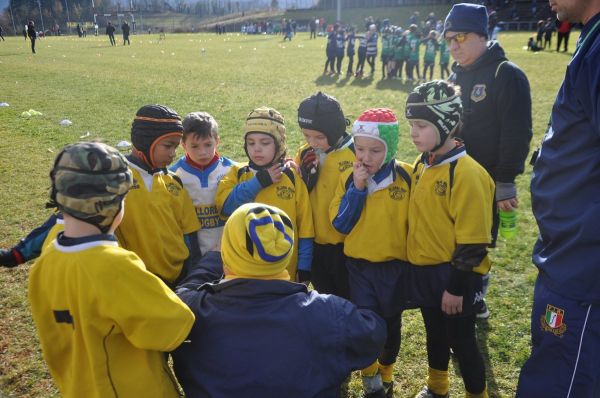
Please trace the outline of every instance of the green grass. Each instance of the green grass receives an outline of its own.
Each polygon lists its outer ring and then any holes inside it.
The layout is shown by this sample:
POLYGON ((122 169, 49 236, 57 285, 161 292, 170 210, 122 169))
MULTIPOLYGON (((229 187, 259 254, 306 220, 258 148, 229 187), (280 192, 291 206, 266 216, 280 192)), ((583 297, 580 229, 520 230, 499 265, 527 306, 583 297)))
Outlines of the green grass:
MULTIPOLYGON (((359 80, 322 76, 325 39, 308 40, 308 34, 300 34, 290 43, 281 43, 281 37, 261 36, 168 34, 166 40, 158 42, 158 35, 133 35, 131 47, 110 47, 105 36, 82 39, 70 37, 49 38, 38 41, 38 54, 33 56, 23 38, 9 38, 0 44, 0 102, 8 102, 10 107, 0 109, 0 153, 4 154, 0 169, 0 247, 9 247, 50 214, 44 207, 49 186, 48 173, 54 157, 62 146, 89 132, 89 139, 101 139, 110 144, 129 138, 130 123, 137 109, 148 102, 166 104, 182 114, 203 109, 219 120, 222 142, 220 153, 243 161, 242 132, 244 118, 252 108, 263 105, 275 106, 287 118, 289 150, 294 153, 303 140, 295 119, 299 101, 319 89, 337 96, 350 120, 356 118, 366 107, 391 107, 401 119, 400 159, 412 161, 416 154, 408 137, 407 125, 402 115, 408 87, 396 81, 379 81, 379 71, 374 79, 359 80), (19 116, 27 109, 42 111, 43 116, 26 119, 19 116), (69 127, 58 126, 65 117, 74 123, 69 127)), ((535 270, 530 261, 531 248, 538 232, 531 213, 529 192, 530 166, 518 180, 521 205, 519 212, 519 238, 509 241, 501 240, 497 249, 492 251, 493 275, 488 301, 492 314, 490 321, 479 326, 478 333, 488 366, 488 381, 492 397, 514 396, 519 371, 529 352, 529 314, 535 270)), ((24 397, 49 397, 57 393, 42 358, 26 300, 28 264, 16 269, 0 271, 0 395, 24 397)), ((532 86, 535 146, 542 136, 569 57, 555 52, 533 54, 522 50, 529 35, 506 33, 500 37, 509 57, 525 70, 532 86)), ((422 322, 418 313, 413 311, 405 314, 402 350, 396 367, 397 397, 411 397, 423 385, 427 369, 422 322)), ((452 396, 462 396, 462 381, 454 375, 451 379, 452 396)), ((350 384, 355 395, 360 389, 360 381, 356 377, 350 384)))

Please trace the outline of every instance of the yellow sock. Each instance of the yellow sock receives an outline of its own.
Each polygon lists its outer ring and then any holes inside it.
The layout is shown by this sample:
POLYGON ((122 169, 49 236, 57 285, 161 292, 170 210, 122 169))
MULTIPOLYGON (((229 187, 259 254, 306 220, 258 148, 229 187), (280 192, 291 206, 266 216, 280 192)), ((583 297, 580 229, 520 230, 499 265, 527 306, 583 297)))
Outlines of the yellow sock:
POLYGON ((379 372, 382 378, 382 382, 388 383, 392 381, 393 377, 393 372, 394 364, 387 365, 383 365, 379 364, 379 372))
POLYGON ((467 391, 466 392, 466 398, 489 398, 489 396, 487 390, 487 385, 486 387, 483 392, 482 392, 478 394, 474 394, 467 391))
POLYGON ((448 371, 445 371, 434 369, 429 366, 428 371, 427 386, 433 393, 441 395, 446 395, 449 390, 449 386, 448 371))
POLYGON ((376 361, 368 367, 361 370, 361 376, 367 377, 371 377, 376 375, 378 371, 379 366, 378 361, 376 361))

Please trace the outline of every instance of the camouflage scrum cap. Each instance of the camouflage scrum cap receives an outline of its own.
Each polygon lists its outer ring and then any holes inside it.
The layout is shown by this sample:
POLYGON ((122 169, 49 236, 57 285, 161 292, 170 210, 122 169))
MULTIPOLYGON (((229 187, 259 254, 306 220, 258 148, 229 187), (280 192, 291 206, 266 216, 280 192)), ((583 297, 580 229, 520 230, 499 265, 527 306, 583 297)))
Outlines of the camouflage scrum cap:
POLYGON ((52 188, 51 199, 63 212, 81 220, 96 226, 104 233, 108 231, 114 219, 121 209, 122 200, 132 185, 132 176, 125 158, 119 151, 105 144, 88 142, 68 145, 57 155, 50 177, 52 181, 52 188))
POLYGON ((286 131, 284 118, 278 111, 272 108, 263 106, 250 112, 246 119, 244 131, 246 136, 251 133, 260 133, 270 135, 275 140, 276 148, 276 152, 273 161, 277 161, 283 157, 286 153, 286 131))

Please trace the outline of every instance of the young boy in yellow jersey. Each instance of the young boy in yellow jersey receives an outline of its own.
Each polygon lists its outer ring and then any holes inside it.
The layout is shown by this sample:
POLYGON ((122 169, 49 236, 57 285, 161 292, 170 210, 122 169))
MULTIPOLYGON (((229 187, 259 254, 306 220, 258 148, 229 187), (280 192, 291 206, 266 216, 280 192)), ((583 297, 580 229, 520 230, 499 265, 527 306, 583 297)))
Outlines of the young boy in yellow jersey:
POLYGON ((200 257, 196 232, 200 227, 193 204, 180 179, 166 168, 173 161, 182 136, 183 126, 177 113, 169 108, 161 105, 146 105, 139 109, 133 121, 131 130, 132 152, 128 158, 134 182, 128 197, 126 214, 116 233, 120 245, 124 248, 135 252, 144 262, 149 270, 171 285, 175 282, 180 275, 185 261, 192 263, 200 257))
MULTIPOLYGON (((134 182, 128 201, 128 213, 116 232, 121 246, 138 254, 145 263, 148 270, 157 275, 171 286, 182 273, 184 261, 190 265, 199 260, 201 253, 196 232, 201 227, 195 215, 195 209, 181 179, 165 168, 174 160, 176 148, 181 140, 183 128, 180 118, 173 110, 161 105, 146 105, 139 109, 132 125, 131 138, 133 145, 132 153, 128 157, 133 174, 134 182)), ((11 249, 0 252, 0 265, 14 266, 37 257, 46 243, 50 242, 63 227, 57 217, 51 217, 40 227, 35 229, 18 245, 11 249)))
POLYGON ((245 123, 244 148, 249 159, 248 165, 234 165, 220 183, 217 189, 216 202, 222 216, 227 219, 239 205, 251 202, 258 202, 278 207, 288 214, 294 226, 294 232, 298 238, 294 245, 294 254, 287 267, 289 273, 294 281, 308 283, 311 279, 311 266, 313 255, 313 241, 314 233, 312 213, 307 189, 300 176, 293 168, 289 168, 283 164, 286 153, 286 130, 283 117, 277 110, 267 107, 261 107, 250 112, 245 123))
POLYGON ((467 397, 488 398, 485 377, 485 366, 477 345, 475 333, 475 314, 482 304, 482 277, 490 270, 490 262, 487 256, 487 247, 490 242, 491 208, 495 189, 493 181, 482 167, 466 153, 464 146, 453 138, 460 125, 462 106, 459 88, 445 81, 437 80, 420 85, 408 96, 405 114, 411 126, 411 137, 416 147, 422 154, 414 163, 409 213, 408 258, 411 264, 405 281, 412 303, 420 307, 426 330, 429 369, 427 383, 417 398, 432 398, 449 397, 448 365, 451 348, 459 365, 467 397))
POLYGON ((183 118, 183 138, 181 144, 185 151, 185 155, 169 168, 178 175, 192 200, 201 228, 197 234, 200 251, 203 256, 220 241, 223 229, 224 222, 220 216, 215 202, 218 183, 228 173, 234 162, 227 158, 219 155, 217 151, 220 142, 217 121, 208 112, 192 112, 183 118))
POLYGON ((334 97, 319 92, 301 101, 298 111, 298 122, 306 141, 296 154, 295 161, 300 167, 303 179, 308 187, 313 216, 315 233, 312 269, 312 284, 317 291, 324 294, 332 294, 349 299, 348 274, 346 268, 346 258, 344 254, 344 235, 333 228, 329 219, 329 206, 334 196, 340 175, 345 170, 351 168, 355 158, 352 137, 346 133, 346 128, 349 123, 345 117, 339 103, 334 97))
POLYGON ((398 120, 390 109, 380 108, 364 111, 354 124, 352 129, 356 158, 352 169, 347 170, 341 175, 335 195, 330 207, 330 219, 334 228, 341 233, 347 234, 344 244, 344 252, 347 257, 351 300, 360 308, 371 309, 386 321, 387 331, 386 343, 377 361, 362 371, 363 386, 366 398, 393 397, 393 367, 400 348, 401 313, 405 309, 402 285, 402 277, 407 266, 406 239, 408 231, 408 215, 411 165, 395 160, 399 135, 398 120))
POLYGON ((179 397, 178 389, 165 360, 164 352, 173 350, 186 338, 194 322, 193 313, 160 279, 147 271, 142 261, 136 254, 119 247, 113 233, 122 219, 124 198, 131 187, 133 180, 126 159, 116 150, 101 143, 80 143, 65 147, 58 155, 51 173, 52 187, 51 201, 56 204, 64 216, 64 229, 33 265, 29 277, 29 298, 32 314, 39 336, 43 355, 62 397, 179 397))

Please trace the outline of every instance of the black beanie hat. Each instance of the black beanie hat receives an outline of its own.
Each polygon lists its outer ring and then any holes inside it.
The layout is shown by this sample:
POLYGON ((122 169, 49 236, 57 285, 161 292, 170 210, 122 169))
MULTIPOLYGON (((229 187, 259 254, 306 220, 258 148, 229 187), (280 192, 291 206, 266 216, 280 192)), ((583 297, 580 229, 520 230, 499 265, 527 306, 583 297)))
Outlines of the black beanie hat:
POLYGON ((338 101, 333 97, 319 91, 311 96, 303 100, 298 109, 298 122, 301 128, 304 128, 318 131, 322 133, 326 136, 330 146, 334 146, 344 134, 349 122, 345 117, 338 101))
POLYGON ((132 124, 131 133, 131 140, 134 148, 144 156, 144 160, 150 167, 155 167, 152 160, 152 149, 155 142, 159 138, 168 135, 177 134, 182 135, 183 129, 182 123, 180 117, 174 110, 162 105, 145 105, 138 110, 132 124))

